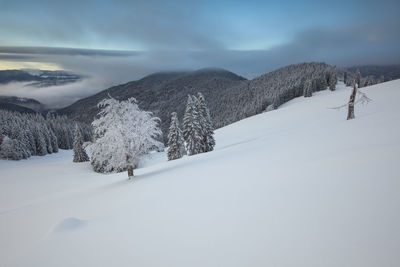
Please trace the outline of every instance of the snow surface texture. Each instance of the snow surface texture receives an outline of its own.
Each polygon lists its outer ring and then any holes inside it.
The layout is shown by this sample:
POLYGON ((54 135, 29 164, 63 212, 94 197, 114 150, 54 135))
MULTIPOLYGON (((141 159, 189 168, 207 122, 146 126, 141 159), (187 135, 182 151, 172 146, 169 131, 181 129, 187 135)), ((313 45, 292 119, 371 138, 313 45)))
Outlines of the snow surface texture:
POLYGON ((361 89, 374 101, 366 106, 356 106, 354 120, 346 121, 347 109, 335 110, 328 108, 338 106, 348 101, 351 89, 338 86, 336 91, 322 91, 309 98, 297 98, 275 110, 240 121, 216 131, 216 147, 215 151, 167 162, 166 153, 155 153, 136 169, 134 179, 128 182, 126 173, 105 175, 94 173, 88 163, 72 163, 72 150, 21 161, 0 161, 0 266, 175 266, 306 266, 380 266, 391 267, 400 266, 400 114, 399 109, 400 79, 361 89))

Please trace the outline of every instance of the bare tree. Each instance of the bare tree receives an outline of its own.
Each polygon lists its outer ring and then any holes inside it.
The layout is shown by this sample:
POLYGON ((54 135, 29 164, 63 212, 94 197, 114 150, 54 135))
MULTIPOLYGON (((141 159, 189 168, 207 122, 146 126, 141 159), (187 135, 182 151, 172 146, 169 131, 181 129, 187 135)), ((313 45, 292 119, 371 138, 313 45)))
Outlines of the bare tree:
POLYGON ((354 119, 355 117, 354 113, 355 97, 356 99, 357 89, 356 82, 354 79, 353 86, 353 90, 348 103, 348 111, 347 120, 354 119))
POLYGON ((332 109, 336 109, 338 110, 345 107, 348 107, 348 111, 347 120, 353 119, 355 118, 354 111, 355 105, 359 103, 363 104, 367 104, 371 101, 373 101, 363 92, 361 92, 358 88, 356 80, 354 78, 353 83, 353 88, 351 96, 350 95, 350 100, 345 104, 337 107, 333 107, 332 109))

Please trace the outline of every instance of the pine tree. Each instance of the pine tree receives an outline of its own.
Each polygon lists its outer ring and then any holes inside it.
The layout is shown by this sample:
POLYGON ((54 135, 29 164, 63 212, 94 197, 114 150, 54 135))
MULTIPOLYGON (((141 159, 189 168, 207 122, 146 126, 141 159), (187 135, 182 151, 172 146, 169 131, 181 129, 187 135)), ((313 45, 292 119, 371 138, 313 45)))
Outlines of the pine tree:
POLYGON ((316 84, 316 89, 317 89, 316 91, 326 90, 328 85, 327 82, 326 78, 324 77, 319 77, 321 78, 317 79, 316 84))
POLYGON ((277 109, 281 104, 281 99, 279 95, 277 93, 273 98, 273 104, 272 102, 273 108, 273 109, 277 109))
POLYGON ((199 92, 198 91, 198 96, 196 100, 195 106, 198 112, 199 116, 198 118, 199 122, 201 138, 201 149, 200 153, 203 152, 208 152, 213 150, 215 145, 215 140, 213 136, 214 134, 213 128, 210 115, 209 110, 207 106, 203 95, 199 92))
POLYGON ((58 151, 58 141, 56 136, 53 130, 50 130, 49 133, 51 142, 52 150, 55 153, 59 152, 58 151))
POLYGON ((200 132, 199 118, 198 120, 199 115, 195 105, 196 98, 189 95, 185 112, 183 120, 183 136, 186 143, 186 148, 188 155, 192 155, 197 154, 201 152, 201 144, 202 140, 200 132))
POLYGON ((343 80, 345 85, 347 85, 347 71, 345 71, 344 74, 344 80, 343 80))
POLYGON ((304 97, 311 97, 312 95, 313 89, 312 85, 313 86, 312 82, 310 81, 306 81, 304 85, 304 94, 303 92, 304 97))
POLYGON ((73 162, 84 162, 89 161, 89 158, 83 147, 82 148, 83 141, 80 129, 79 129, 78 125, 76 125, 74 133, 73 152, 74 153, 73 162))
POLYGON ((8 136, 4 136, 1 143, 0 148, 0 158, 10 159, 14 160, 18 160, 22 159, 27 158, 26 154, 25 153, 24 148, 22 144, 19 140, 9 138, 8 136))
POLYGON ((33 134, 34 134, 35 143, 36 147, 37 155, 41 156, 47 154, 47 150, 46 143, 45 139, 39 125, 35 125, 33 134))
MULTIPOLYGON (((2 110, 0 110, 0 136, 6 136, 10 139, 5 143, 9 146, 12 145, 15 152, 12 156, 5 156, 11 153, 1 153, 0 158, 5 157, 17 160, 23 158, 27 158, 33 155, 43 155, 58 152, 59 146, 58 140, 61 140, 60 147, 66 149, 72 148, 69 141, 71 134, 71 130, 74 124, 75 123, 64 116, 55 117, 53 114, 47 114, 46 119, 41 114, 27 114, 2 110)), ((81 123, 77 124, 85 133, 85 140, 91 140, 91 129, 88 125, 81 123)))
POLYGON ((336 86, 337 81, 336 74, 333 70, 330 74, 329 83, 329 88, 331 91, 335 91, 336 87, 336 86))
POLYGON ((179 122, 176 111, 171 114, 171 120, 168 137, 168 160, 172 160, 181 158, 185 153, 185 149, 182 130, 179 127, 179 122))

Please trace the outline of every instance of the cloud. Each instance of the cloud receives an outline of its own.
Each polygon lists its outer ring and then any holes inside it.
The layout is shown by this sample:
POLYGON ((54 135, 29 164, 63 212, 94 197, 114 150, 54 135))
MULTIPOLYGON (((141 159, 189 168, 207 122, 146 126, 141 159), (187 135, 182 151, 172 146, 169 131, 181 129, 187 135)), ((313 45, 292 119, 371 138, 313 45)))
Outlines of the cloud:
POLYGON ((57 55, 78 56, 101 56, 118 57, 131 56, 141 53, 134 51, 112 50, 87 49, 74 48, 52 47, 20 47, 4 46, 0 46, 0 57, 2 53, 3 54, 20 54, 18 56, 26 55, 30 55, 29 57, 36 55, 57 55))
POLYGON ((79 98, 90 95, 112 86, 141 78, 146 75, 158 71, 191 70, 207 67, 218 67, 227 69, 248 78, 252 78, 280 67, 290 64, 313 61, 323 61, 329 64, 341 66, 346 66, 368 64, 394 64, 400 62, 400 22, 396 21, 389 22, 378 22, 362 23, 346 27, 322 28, 309 29, 299 33, 288 43, 266 50, 238 51, 215 48, 204 50, 165 50, 157 49, 146 51, 118 51, 81 49, 34 47, 0 47, 0 55, 8 55, 8 59, 23 61, 27 58, 31 61, 54 63, 69 71, 90 77, 79 83, 62 86, 44 88, 16 87, 0 88, 0 94, 16 94, 36 98, 53 107, 60 107, 71 103, 79 98))
POLYGON ((26 82, 16 82, 0 85, 0 89, 1 95, 24 97, 32 98, 37 100, 44 104, 49 108, 58 108, 63 107, 89 95, 97 93, 107 82, 99 77, 94 78, 88 78, 77 82, 59 86, 39 87, 32 86, 26 82))

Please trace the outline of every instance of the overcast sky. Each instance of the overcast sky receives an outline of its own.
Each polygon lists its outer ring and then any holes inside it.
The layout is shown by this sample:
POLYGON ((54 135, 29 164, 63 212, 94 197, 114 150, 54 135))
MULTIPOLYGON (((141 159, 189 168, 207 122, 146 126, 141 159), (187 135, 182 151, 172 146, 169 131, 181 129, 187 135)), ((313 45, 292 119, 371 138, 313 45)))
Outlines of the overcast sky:
MULTIPOLYGON (((136 79, 156 71, 194 69, 209 67, 222 67, 249 78, 285 65, 307 61, 321 61, 340 66, 367 64, 391 64, 400 62, 400 1, 391 0, 371 1, 367 0, 307 1, 230 1, 226 0, 212 1, 167 0, 119 1, 90 1, 0 0, 0 69, 26 68, 63 69, 91 76, 89 83, 57 90, 58 95, 68 98, 67 102, 103 89, 108 86, 136 79)), ((49 93, 48 88, 39 98, 49 93)), ((6 90, 0 87, 0 94, 6 90)), ((35 96, 30 90, 30 96, 35 96)))

